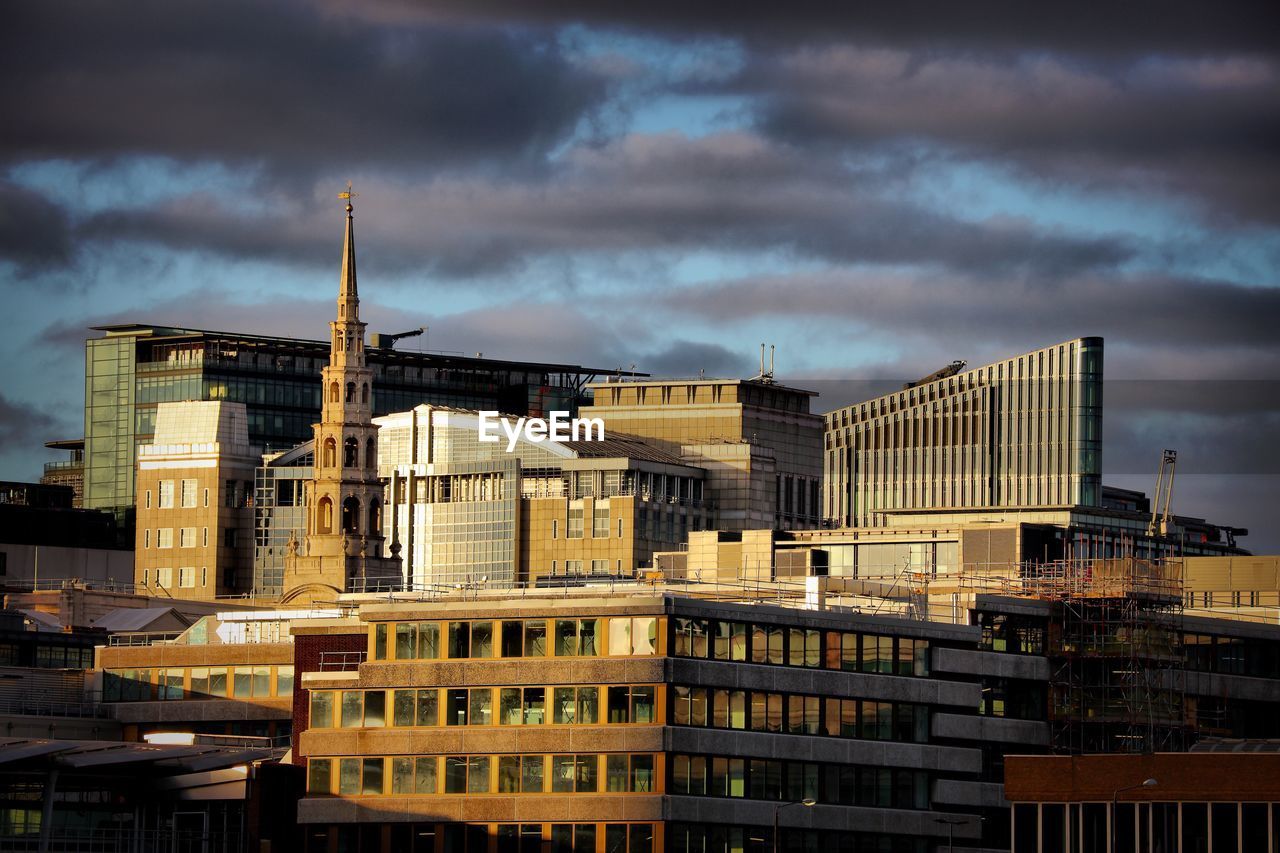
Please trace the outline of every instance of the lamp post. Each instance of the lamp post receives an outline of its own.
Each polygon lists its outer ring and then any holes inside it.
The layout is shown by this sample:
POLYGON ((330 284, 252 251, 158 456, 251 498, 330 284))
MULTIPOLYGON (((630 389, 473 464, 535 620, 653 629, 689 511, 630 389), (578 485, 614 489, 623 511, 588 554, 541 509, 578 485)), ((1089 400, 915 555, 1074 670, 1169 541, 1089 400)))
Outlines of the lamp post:
POLYGON ((779 853, 779 815, 782 810, 787 807, 797 805, 802 805, 806 807, 811 807, 816 804, 816 800, 812 798, 803 798, 805 799, 780 804, 775 807, 773 819, 773 830, 772 847, 773 853, 779 853))
POLYGON ((1113 791, 1112 801, 1110 842, 1109 847, 1110 853, 1116 853, 1116 838, 1118 795, 1123 792, 1145 788, 1152 788, 1158 785, 1158 781, 1154 778, 1147 778, 1143 782, 1136 784, 1119 788, 1113 791))
POLYGON ((948 826, 948 853, 953 853, 953 839, 954 827, 958 825, 965 825, 969 823, 969 820, 965 818, 935 818, 934 823, 944 824, 948 826))

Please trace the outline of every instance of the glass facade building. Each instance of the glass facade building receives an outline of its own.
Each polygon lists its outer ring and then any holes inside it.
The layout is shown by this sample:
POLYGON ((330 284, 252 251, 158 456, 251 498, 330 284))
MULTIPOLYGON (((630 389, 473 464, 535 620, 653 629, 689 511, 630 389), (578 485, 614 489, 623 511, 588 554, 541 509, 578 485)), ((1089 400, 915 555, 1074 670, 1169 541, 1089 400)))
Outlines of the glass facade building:
MULTIPOLYGON (((94 328, 105 336, 86 340, 85 446, 84 507, 125 511, 134 505, 137 446, 150 440, 158 403, 192 400, 225 400, 247 404, 250 440, 267 451, 287 449, 308 440, 321 409, 321 368, 329 361, 329 342, 130 324, 94 328)), ((501 361, 431 353, 369 348, 367 361, 374 374, 374 414, 404 410, 425 402, 541 416, 552 410, 576 411, 583 398, 585 384, 604 371, 569 365, 501 361)))
POLYGON ((901 511, 1015 507, 1100 506, 1103 339, 1088 336, 919 384, 826 414, 824 515, 827 525, 847 527, 882 526, 886 515, 901 511))

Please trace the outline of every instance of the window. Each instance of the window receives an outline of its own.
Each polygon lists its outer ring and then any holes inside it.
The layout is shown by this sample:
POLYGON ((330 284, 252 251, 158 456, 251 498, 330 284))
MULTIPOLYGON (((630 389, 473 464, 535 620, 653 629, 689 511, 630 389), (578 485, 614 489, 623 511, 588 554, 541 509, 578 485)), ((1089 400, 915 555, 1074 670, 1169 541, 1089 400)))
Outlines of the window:
POLYGON ((162 528, 157 530, 157 547, 164 549, 173 548, 173 528, 162 528))
POLYGON ((150 549, 151 545, 151 531, 148 527, 148 529, 144 529, 144 548, 150 549))
POLYGON ((331 776, 332 770, 332 759, 309 759, 308 769, 307 793, 331 793, 332 780, 331 776))
POLYGON ((610 516, 609 505, 605 503, 596 502, 593 507, 593 521, 592 534, 593 538, 608 538, 610 529, 610 516))
POLYGON ((556 540, 558 537, 559 526, 558 519, 552 519, 551 526, 551 539, 556 540))
POLYGON ((621 517, 617 521, 617 538, 624 538, 624 521, 621 517))
POLYGON ((159 484, 159 508, 173 508, 174 504, 174 480, 162 480, 159 484))
POLYGON ((180 504, 182 508, 192 508, 197 506, 197 480, 193 479, 184 479, 181 481, 180 504))
POLYGON ((591 562, 591 575, 605 575, 609 573, 609 561, 606 559, 593 559, 591 562))
POLYGON ((156 586, 162 588, 172 588, 172 567, 162 567, 157 569, 156 586))
POLYGON ((195 585, 194 575, 195 571, 194 567, 179 567, 178 574, 179 587, 184 588, 193 588, 195 585))
POLYGON ((196 541, 196 528, 192 527, 179 528, 179 548, 190 548, 195 547, 196 541))
POLYGON ((594 656, 598 655, 597 638, 598 619, 568 619, 555 621, 555 655, 559 657, 568 656, 594 656))
POLYGON ((582 506, 569 506, 567 537, 568 539, 583 538, 584 530, 584 510, 582 506))

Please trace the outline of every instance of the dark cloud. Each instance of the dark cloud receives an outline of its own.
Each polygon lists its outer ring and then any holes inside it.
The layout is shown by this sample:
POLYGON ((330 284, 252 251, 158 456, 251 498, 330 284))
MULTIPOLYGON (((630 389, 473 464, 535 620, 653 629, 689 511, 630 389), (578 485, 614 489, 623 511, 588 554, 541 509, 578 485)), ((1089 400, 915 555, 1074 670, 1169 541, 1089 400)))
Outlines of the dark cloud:
POLYGON ((68 215, 60 206, 36 192, 9 182, 0 181, 0 253, 0 259, 12 261, 23 274, 30 274, 50 267, 63 265, 69 261, 73 251, 68 215))
MULTIPOLYGON (((723 133, 695 139, 676 134, 628 135, 603 145, 580 145, 566 151, 556 164, 537 178, 440 178, 423 187, 368 183, 358 213, 362 245, 374 247, 363 255, 386 268, 417 269, 457 276, 503 271, 531 258, 565 253, 701 249, 744 250, 781 249, 805 258, 879 264, 931 264, 982 276, 1020 273, 1052 278, 1115 266, 1129 259, 1134 250, 1121 240, 1046 233, 1019 218, 966 222, 893 198, 884 172, 850 170, 837 160, 807 156, 803 150, 744 133, 723 133)), ((295 216, 248 216, 206 196, 191 196, 141 210, 102 212, 81 226, 84 238, 141 240, 179 249, 211 250, 231 256, 297 260, 326 258, 315 238, 332 230, 316 219, 315 205, 297 207, 295 216)))
POLYGON ((264 4, 238 0, 198 0, 179 4, 149 0, 119 6, 64 0, 9 9, 0 63, 7 84, 0 91, 0 108, 12 117, 0 142, 0 155, 9 159, 66 158, 93 160, 139 154, 267 167, 275 175, 392 167, 401 175, 449 164, 484 162, 509 166, 556 144, 604 94, 603 81, 567 62, 549 36, 500 28, 387 25, 355 18, 324 15, 300 0, 264 4))
POLYGON ((730 86, 762 97, 761 124, 769 133, 799 144, 822 144, 873 149, 886 145, 928 145, 951 158, 1000 163, 1029 177, 1109 190, 1125 188, 1176 194, 1200 200, 1213 212, 1250 219, 1274 220, 1280 217, 1280 67, 1273 59, 1234 55, 1190 58, 1139 56, 1127 63, 1089 64, 1069 57, 1023 54, 1010 58, 965 53, 925 54, 876 46, 842 44, 752 55, 747 68, 730 86))
POLYGON ((1280 47, 1271 6, 1260 2, 1234 4, 1229 8, 1209 8, 1189 0, 1170 2, 1147 0, 1084 9, 1068 3, 1025 4, 1014 0, 940 4, 929 0, 853 4, 806 0, 781 4, 759 0, 712 0, 697 3, 663 0, 641 3, 599 2, 595 0, 547 0, 533 4, 522 0, 434 0, 429 5, 411 0, 317 0, 325 9, 387 21, 435 20, 518 21, 541 25, 576 23, 612 28, 648 31, 670 37, 734 36, 761 42, 860 40, 915 46, 962 46, 992 50, 1061 50, 1102 55, 1163 51, 1194 53, 1235 50, 1263 53, 1280 47))
POLYGON ((1247 345, 1274 351, 1277 346, 1275 331, 1280 325, 1280 289, 1166 276, 1084 276, 1054 281, 1027 281, 1019 278, 972 281, 937 275, 898 275, 872 272, 832 271, 822 273, 752 278, 692 289, 672 289, 662 298, 670 311, 723 321, 770 317, 804 317, 846 321, 860 332, 911 338, 943 337, 952 341, 995 342, 998 346, 1034 348, 1055 341, 1086 335, 1113 337, 1128 345, 1173 343, 1194 349, 1247 345))
POLYGON ((52 417, 37 407, 8 399, 4 394, 0 393, 0 445, 9 448, 23 448, 25 452, 54 437, 50 434, 58 422, 52 417))
POLYGON ((753 367, 749 353, 733 351, 719 345, 683 340, 677 340, 664 350, 641 358, 638 363, 638 369, 645 371, 656 377, 675 377, 686 378, 704 375, 708 378, 744 377, 752 374, 753 367))

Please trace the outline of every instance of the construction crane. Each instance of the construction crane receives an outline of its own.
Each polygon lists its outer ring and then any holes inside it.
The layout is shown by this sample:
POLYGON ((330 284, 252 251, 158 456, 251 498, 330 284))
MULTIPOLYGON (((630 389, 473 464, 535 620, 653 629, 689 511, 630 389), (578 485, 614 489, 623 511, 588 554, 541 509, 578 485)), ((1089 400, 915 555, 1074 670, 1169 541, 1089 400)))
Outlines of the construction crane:
POLYGON ((1176 468, 1177 450, 1164 449, 1162 453, 1162 459, 1158 475, 1148 532, 1152 536, 1164 536, 1169 534, 1170 507, 1176 468))
POLYGON ((961 371, 968 363, 963 360, 957 360, 944 367, 920 379, 913 382, 908 382, 903 385, 903 390, 907 390, 914 387, 955 375, 961 371))
POLYGON ((393 349, 396 341, 406 338, 422 335, 428 328, 424 326, 413 330, 401 333, 392 334, 384 333, 372 333, 370 343, 373 348, 386 349, 393 349))

